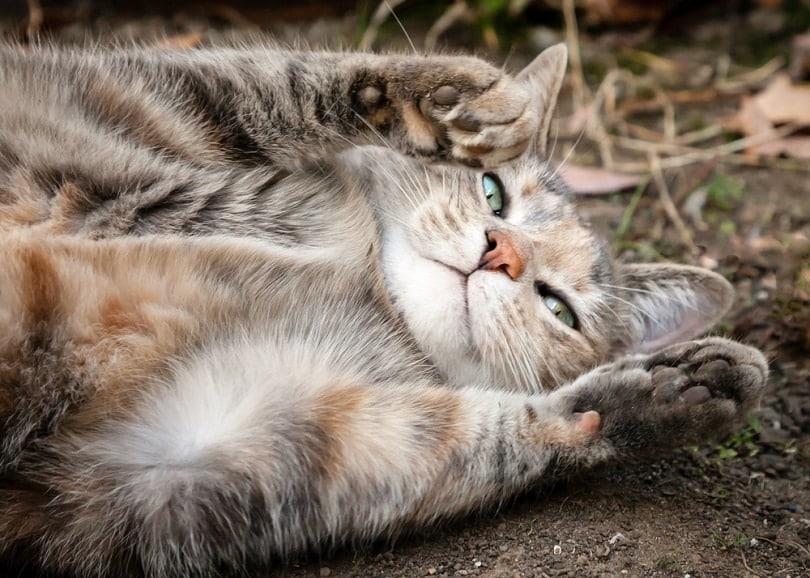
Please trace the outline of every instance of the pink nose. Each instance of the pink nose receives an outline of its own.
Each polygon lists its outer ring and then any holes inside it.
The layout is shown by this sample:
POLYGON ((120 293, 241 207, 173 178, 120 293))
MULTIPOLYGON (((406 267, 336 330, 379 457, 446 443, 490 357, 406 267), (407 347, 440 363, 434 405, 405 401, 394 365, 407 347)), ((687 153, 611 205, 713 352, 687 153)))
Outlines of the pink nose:
POLYGON ((525 268, 525 259, 512 239, 505 233, 501 231, 496 230, 487 232, 487 237, 489 244, 488 250, 484 254, 479 264, 479 269, 490 270, 499 270, 507 274, 511 279, 516 280, 523 272, 525 268))

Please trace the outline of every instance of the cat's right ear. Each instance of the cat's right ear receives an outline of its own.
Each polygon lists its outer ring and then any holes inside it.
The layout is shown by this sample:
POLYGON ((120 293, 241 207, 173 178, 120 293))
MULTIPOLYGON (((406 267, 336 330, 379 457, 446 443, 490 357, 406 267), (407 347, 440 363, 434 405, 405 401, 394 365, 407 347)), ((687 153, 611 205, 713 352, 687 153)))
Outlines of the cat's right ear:
POLYGON ((664 263, 660 264, 621 264, 618 270, 621 289, 620 300, 628 306, 624 315, 620 349, 619 353, 650 353, 672 344, 695 338, 709 330, 729 310, 734 298, 734 291, 730 283, 720 275, 706 269, 690 266, 664 263))
POLYGON ((557 98, 564 78, 567 65, 567 49, 565 44, 560 43, 545 50, 540 54, 516 76, 516 80, 524 84, 528 92, 534 96, 535 106, 539 109, 540 123, 532 145, 529 149, 529 154, 533 154, 542 158, 546 158, 547 146, 551 120, 556 109, 557 98))

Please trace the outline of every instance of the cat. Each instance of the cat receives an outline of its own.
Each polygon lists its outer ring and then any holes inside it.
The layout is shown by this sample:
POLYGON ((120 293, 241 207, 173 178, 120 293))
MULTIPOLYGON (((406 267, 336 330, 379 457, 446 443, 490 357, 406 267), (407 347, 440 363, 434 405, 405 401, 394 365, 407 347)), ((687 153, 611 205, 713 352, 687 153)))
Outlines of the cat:
POLYGON ((386 538, 485 507, 531 487, 601 464, 658 453, 726 432, 758 404, 768 371, 760 351, 720 337, 697 339, 725 313, 734 297, 729 282, 711 271, 675 264, 620 264, 574 209, 570 194, 546 160, 549 129, 566 67, 565 47, 548 48, 514 77, 474 57, 290 51, 268 46, 202 49, 5 47, 0 48, 0 328, 0 559, 18 572, 76 576, 232 576, 314 551, 386 538))

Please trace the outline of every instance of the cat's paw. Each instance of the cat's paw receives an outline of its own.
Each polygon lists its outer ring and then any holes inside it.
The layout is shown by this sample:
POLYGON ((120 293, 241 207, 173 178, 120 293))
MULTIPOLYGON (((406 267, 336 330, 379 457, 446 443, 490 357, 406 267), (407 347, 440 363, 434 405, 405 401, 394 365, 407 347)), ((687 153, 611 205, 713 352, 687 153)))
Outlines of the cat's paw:
POLYGON ((419 111, 433 126, 439 144, 450 158, 474 166, 491 167, 516 157, 523 153, 537 130, 538 112, 529 106, 530 98, 524 87, 505 75, 482 91, 462 91, 450 84, 439 87, 419 100, 419 111))
POLYGON ((593 440, 601 442, 603 456, 653 454, 663 450, 701 442, 728 431, 743 419, 759 402, 767 377, 767 364, 762 354, 756 349, 723 338, 710 338, 671 346, 651 355, 627 357, 588 373, 569 386, 558 391, 565 410, 579 423, 583 414, 590 415, 588 429, 593 430, 593 440), (587 412, 596 412, 598 418, 587 412))
POLYGON ((539 127, 539 112, 527 86, 481 60, 464 57, 432 57, 427 59, 406 59, 389 62, 384 74, 387 80, 385 88, 365 87, 357 93, 362 108, 375 118, 391 126, 394 143, 406 152, 429 157, 450 159, 474 166, 491 167, 521 155, 532 141, 539 127))

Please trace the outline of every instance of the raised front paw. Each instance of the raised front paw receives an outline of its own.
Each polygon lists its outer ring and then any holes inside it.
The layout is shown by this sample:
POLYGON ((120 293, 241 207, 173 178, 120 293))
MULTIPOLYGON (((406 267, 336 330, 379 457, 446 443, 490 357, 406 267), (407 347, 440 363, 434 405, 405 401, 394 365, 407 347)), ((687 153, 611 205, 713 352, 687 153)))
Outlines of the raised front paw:
POLYGON ((361 87, 354 96, 358 105, 375 126, 387 127, 392 144, 408 153, 442 159, 450 159, 474 166, 490 167, 518 156, 527 148, 538 130, 540 115, 527 86, 481 60, 464 57, 391 57, 382 63, 380 73, 385 82, 361 87))
POLYGON ((601 446, 602 456, 592 456, 597 461, 614 455, 653 454, 662 450, 701 442, 728 431, 743 419, 759 402, 767 377, 767 364, 762 354, 756 349, 723 338, 710 338, 672 346, 651 355, 627 357, 588 373, 569 386, 551 394, 560 396, 564 410, 577 417, 586 412, 597 412, 598 420, 590 413, 588 429, 593 430, 594 450, 601 446))
POLYGON ((451 158, 469 165, 490 167, 518 156, 525 150, 538 129, 539 115, 537 110, 530 106, 531 100, 525 88, 506 75, 502 76, 482 90, 461 90, 452 84, 446 84, 420 98, 418 104, 420 112, 432 127, 441 148, 451 158))

